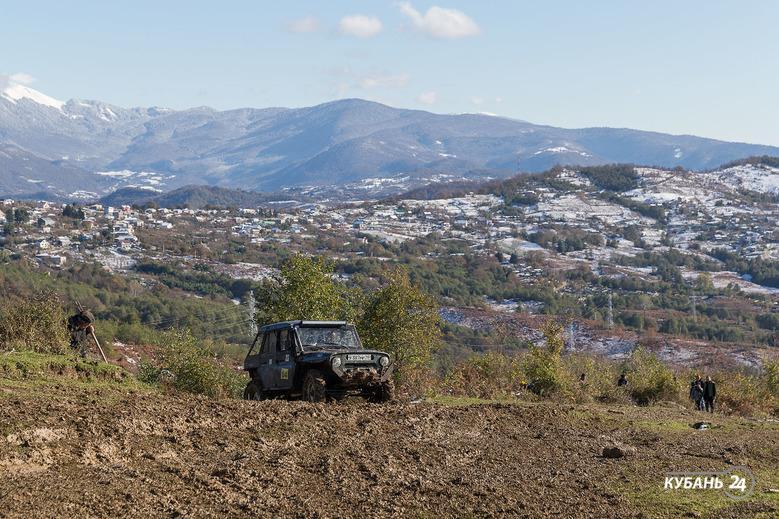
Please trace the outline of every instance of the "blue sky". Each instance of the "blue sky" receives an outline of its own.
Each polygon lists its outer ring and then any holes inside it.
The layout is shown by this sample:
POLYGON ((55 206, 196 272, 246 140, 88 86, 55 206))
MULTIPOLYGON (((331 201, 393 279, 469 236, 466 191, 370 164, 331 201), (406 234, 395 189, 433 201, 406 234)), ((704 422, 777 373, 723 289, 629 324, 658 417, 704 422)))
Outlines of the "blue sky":
POLYGON ((177 108, 206 105, 221 109, 248 106, 305 106, 344 97, 362 97, 397 106, 447 113, 488 112, 545 124, 568 127, 601 126, 628 127, 779 145, 779 40, 776 36, 779 2, 698 0, 488 1, 438 0, 286 1, 58 1, 38 0, 34 2, 5 2, 0 17, 0 74, 24 78, 32 87, 54 97, 99 99, 123 106, 166 106, 177 108))

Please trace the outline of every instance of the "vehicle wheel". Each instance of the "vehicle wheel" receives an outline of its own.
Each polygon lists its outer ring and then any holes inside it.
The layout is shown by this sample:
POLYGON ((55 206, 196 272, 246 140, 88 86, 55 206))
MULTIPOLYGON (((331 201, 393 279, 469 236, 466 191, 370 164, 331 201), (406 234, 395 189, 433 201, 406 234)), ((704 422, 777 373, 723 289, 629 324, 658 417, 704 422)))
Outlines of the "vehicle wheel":
POLYGON ((392 401, 394 398, 395 390, 394 383, 391 379, 387 381, 380 384, 375 390, 369 399, 370 402, 379 403, 384 403, 392 401))
POLYGON ((246 400, 265 400, 266 398, 264 392, 255 381, 250 381, 247 385, 244 391, 243 398, 246 400))
POLYGON ((303 385, 303 399, 309 402, 323 402, 327 400, 326 381, 320 372, 316 370, 310 370, 306 375, 303 385))

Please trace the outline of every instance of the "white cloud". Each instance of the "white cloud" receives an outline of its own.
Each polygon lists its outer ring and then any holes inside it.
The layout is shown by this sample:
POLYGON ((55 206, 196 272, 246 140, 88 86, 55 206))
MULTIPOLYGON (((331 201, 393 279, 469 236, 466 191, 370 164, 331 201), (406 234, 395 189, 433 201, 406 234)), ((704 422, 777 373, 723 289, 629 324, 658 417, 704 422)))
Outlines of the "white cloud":
POLYGON ((369 38, 375 36, 381 32, 383 28, 382 22, 378 18, 364 15, 350 15, 342 18, 338 25, 338 29, 343 34, 363 38, 369 38))
POLYGON ((464 13, 456 9, 443 8, 438 6, 431 7, 423 14, 414 8, 410 2, 400 2, 399 7, 401 13, 407 17, 417 29, 433 37, 449 39, 454 39, 478 35, 481 31, 480 27, 469 17, 464 13))
POLYGON ((296 19, 289 22, 286 27, 288 31, 295 33, 312 33, 318 31, 320 27, 320 23, 318 19, 312 16, 308 16, 302 18, 296 19))
POLYGON ((28 85, 32 84, 36 80, 28 74, 24 73, 14 73, 16 74, 6 75, 0 74, 0 88, 4 89, 15 85, 28 85))
POLYGON ((403 74, 389 75, 371 75, 360 78, 357 84, 361 89, 388 88, 398 88, 406 86, 410 78, 408 74, 402 73, 403 74))
POLYGON ((417 101, 424 104, 431 105, 436 103, 438 98, 437 92, 433 91, 423 92, 417 97, 417 101))

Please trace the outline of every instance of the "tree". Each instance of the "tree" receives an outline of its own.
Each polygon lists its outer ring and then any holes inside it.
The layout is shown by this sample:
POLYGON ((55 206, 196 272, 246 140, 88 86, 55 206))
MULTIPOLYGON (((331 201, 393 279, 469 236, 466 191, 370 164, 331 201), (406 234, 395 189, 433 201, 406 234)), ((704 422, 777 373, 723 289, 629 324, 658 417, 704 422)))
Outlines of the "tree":
POLYGON ((63 216, 69 218, 76 220, 85 220, 85 214, 83 210, 75 204, 72 205, 65 205, 63 209, 63 216))
POLYGON ((302 319, 311 320, 325 320, 348 319, 354 316, 354 307, 349 304, 348 289, 336 283, 333 277, 333 264, 322 258, 311 258, 300 255, 295 255, 285 262, 279 274, 262 283, 257 295, 257 317, 260 325, 281 321, 302 319))
POLYGON ((706 272, 703 272, 698 275, 696 282, 696 288, 699 292, 704 293, 709 293, 713 292, 715 288, 713 284, 712 275, 706 272))
POLYGON ((21 225, 25 224, 29 221, 30 217, 30 212, 25 208, 15 208, 13 212, 13 218, 17 224, 21 224, 21 225))
POLYGON ((433 299, 411 283, 407 270, 401 266, 389 274, 387 283, 370 295, 360 327, 360 333, 366 347, 390 353, 395 363, 397 371, 402 373, 404 369, 422 366, 429 360, 431 353, 439 347, 441 338, 440 321, 437 305, 433 299))

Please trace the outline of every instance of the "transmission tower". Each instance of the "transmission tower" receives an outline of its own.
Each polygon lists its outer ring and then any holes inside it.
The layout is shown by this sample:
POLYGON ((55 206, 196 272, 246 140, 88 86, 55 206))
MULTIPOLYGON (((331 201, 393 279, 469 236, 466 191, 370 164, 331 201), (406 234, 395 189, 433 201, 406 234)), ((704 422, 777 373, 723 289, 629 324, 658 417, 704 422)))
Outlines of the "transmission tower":
POLYGON ((607 326, 609 330, 613 329, 614 322, 613 321, 613 310, 612 295, 609 291, 608 300, 607 326))

